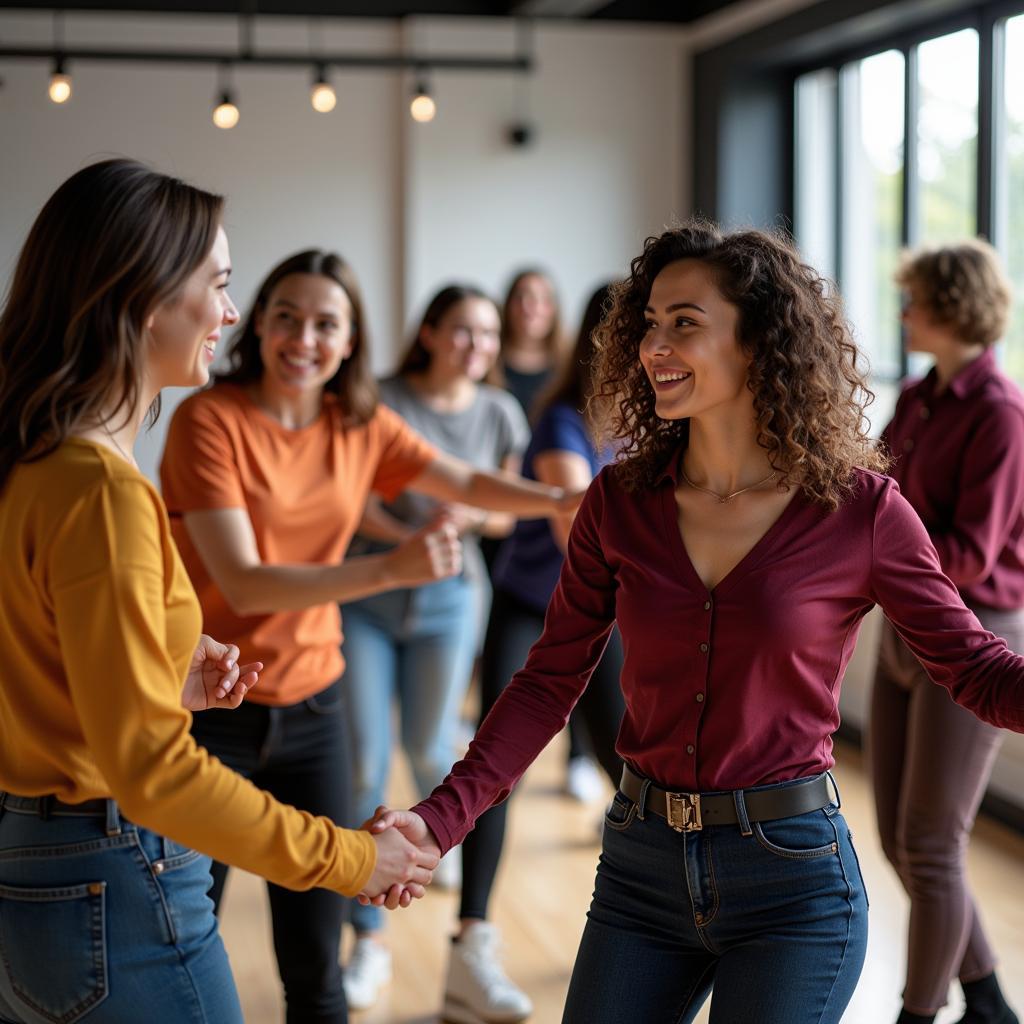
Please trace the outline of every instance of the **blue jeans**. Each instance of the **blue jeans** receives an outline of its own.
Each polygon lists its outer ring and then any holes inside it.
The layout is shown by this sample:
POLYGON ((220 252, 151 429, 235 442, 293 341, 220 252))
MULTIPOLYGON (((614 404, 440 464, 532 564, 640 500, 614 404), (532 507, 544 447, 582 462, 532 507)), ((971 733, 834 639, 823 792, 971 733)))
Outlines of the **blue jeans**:
MULTIPOLYGON (((346 666, 343 678, 349 706, 354 752, 354 816, 350 824, 358 827, 384 800, 394 742, 392 731, 392 699, 396 697, 400 709, 401 743, 408 757, 419 794, 426 796, 448 774, 455 760, 455 735, 460 707, 468 685, 478 638, 479 584, 462 577, 454 577, 418 588, 393 591, 345 605, 342 609, 346 666)), ((375 931, 381 926, 381 909, 352 905, 351 921, 358 932, 375 931)))
POLYGON ((836 805, 798 816, 750 825, 752 834, 744 837, 738 825, 720 825, 680 834, 649 810, 642 819, 635 804, 618 791, 607 813, 596 887, 569 988, 562 1024, 681 1024, 692 1021, 713 988, 711 1024, 826 1024, 839 1022, 855 988, 863 964, 867 937, 867 899, 850 832, 836 805))
POLYGON ((210 859, 121 818, 113 801, 107 801, 107 812, 73 814, 57 808, 45 819, 22 798, 4 794, 0 811, 0 1022, 10 1024, 72 1024, 80 1020, 99 1024, 242 1024, 242 1011, 209 897, 210 859))

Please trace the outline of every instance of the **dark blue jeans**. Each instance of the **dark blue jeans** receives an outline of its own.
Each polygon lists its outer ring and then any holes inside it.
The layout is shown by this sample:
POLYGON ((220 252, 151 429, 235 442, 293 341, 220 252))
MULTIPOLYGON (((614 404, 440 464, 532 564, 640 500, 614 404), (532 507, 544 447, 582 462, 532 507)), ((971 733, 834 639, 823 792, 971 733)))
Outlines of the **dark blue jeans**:
POLYGON ((563 1024, 679 1024, 692 1021, 712 990, 711 1024, 838 1024, 853 993, 864 961, 867 935, 867 899, 850 832, 836 805, 792 818, 750 824, 751 835, 743 836, 739 825, 721 825, 679 834, 651 810, 641 819, 637 806, 619 791, 609 807, 595 891, 570 984, 563 1024))
MULTIPOLYGON (((192 731, 197 741, 229 766, 282 801, 346 826, 350 814, 351 774, 349 733, 341 684, 337 682, 307 700, 285 707, 269 707, 247 702, 232 712, 207 712, 194 718, 192 731)), ((275 953, 285 993, 288 1024, 346 1024, 348 1018, 339 957, 340 936, 346 901, 338 894, 322 889, 298 892, 268 883, 275 953)), ((228 870, 226 865, 214 863, 211 896, 219 907, 228 870)))
POLYGON ((28 801, 14 795, 0 811, 0 1023, 5 1024, 71 1024, 82 1019, 94 1024, 243 1024, 241 1008, 209 896, 210 859, 123 819, 109 800, 110 821, 101 813, 88 814, 55 810, 46 818, 27 808, 28 801))

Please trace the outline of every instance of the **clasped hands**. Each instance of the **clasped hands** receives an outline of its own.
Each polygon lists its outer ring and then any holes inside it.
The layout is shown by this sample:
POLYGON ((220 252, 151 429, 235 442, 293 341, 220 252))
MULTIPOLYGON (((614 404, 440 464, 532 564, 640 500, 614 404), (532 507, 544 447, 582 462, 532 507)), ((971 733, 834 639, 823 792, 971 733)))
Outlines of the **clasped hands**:
POLYGON ((396 811, 380 805, 373 816, 360 827, 371 833, 376 847, 377 857, 375 868, 363 891, 356 897, 362 905, 372 905, 392 910, 409 905, 413 899, 422 897, 440 858, 440 850, 435 838, 422 818, 414 811, 396 811))

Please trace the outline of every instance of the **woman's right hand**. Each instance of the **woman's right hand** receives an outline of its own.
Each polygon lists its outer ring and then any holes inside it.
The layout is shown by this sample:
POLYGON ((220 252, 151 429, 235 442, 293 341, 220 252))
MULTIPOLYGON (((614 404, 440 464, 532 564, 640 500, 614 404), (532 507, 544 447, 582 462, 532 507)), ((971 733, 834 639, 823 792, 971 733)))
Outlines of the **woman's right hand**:
POLYGON ((384 902, 376 903, 390 909, 407 906, 413 897, 420 898, 432 879, 432 873, 439 860, 437 848, 421 848, 406 838, 398 828, 388 828, 372 836, 377 852, 375 868, 361 894, 369 899, 384 897, 384 902))
POLYGON ((435 581, 458 574, 462 569, 462 546, 459 539, 457 526, 447 517, 442 517, 417 531, 386 555, 389 571, 397 586, 414 586, 435 581))

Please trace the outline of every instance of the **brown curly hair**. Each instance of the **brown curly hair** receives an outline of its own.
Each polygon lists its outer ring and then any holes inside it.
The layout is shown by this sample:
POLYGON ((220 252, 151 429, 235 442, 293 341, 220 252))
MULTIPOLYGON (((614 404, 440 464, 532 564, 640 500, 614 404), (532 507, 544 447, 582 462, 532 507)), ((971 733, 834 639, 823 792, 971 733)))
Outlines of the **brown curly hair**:
POLYGON ((935 322, 952 329, 958 340, 968 345, 978 344, 989 346, 997 342, 1006 331, 1012 299, 1012 288, 1002 268, 998 254, 989 243, 972 238, 956 244, 905 252, 896 275, 896 283, 911 292, 914 300, 920 302, 935 322))
POLYGON ((627 279, 612 287, 610 306, 595 336, 599 352, 594 369, 594 398, 588 410, 599 434, 615 443, 622 453, 614 471, 625 488, 635 490, 651 486, 674 453, 688 441, 688 420, 662 420, 655 414, 655 395, 639 359, 639 345, 647 331, 645 311, 654 279, 667 265, 683 259, 696 259, 711 270, 722 296, 738 310, 738 340, 751 359, 747 385, 753 395, 759 442, 779 475, 779 486, 799 485, 808 497, 833 510, 850 492, 855 467, 884 471, 889 461, 868 436, 865 409, 873 399, 860 368, 858 354, 835 289, 800 258, 791 240, 780 232, 740 231, 726 234, 710 221, 694 219, 647 240, 627 279))

